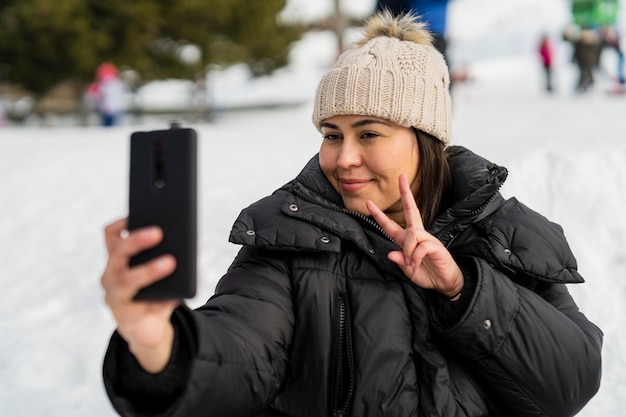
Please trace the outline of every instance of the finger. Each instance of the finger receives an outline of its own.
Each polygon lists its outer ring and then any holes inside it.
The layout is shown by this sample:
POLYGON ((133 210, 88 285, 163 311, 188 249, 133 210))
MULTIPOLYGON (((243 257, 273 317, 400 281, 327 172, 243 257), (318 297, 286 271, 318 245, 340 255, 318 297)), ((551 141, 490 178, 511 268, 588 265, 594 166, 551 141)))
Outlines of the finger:
POLYGON ((417 267, 421 262, 423 255, 417 256, 415 255, 422 253, 423 249, 430 247, 430 243, 434 237, 430 233, 423 229, 414 227, 414 228, 407 229, 407 234, 402 247, 405 258, 406 258, 405 263, 414 267, 417 267))
POLYGON ((407 258, 402 251, 391 251, 388 255, 388 259, 398 265, 398 266, 409 279, 414 275, 414 269, 411 265, 406 263, 407 258))
POLYGON ((163 232, 158 226, 149 227, 138 229, 130 233, 126 238, 121 240, 112 247, 109 257, 109 265, 112 270, 121 272, 127 268, 130 258, 145 250, 153 247, 159 244, 163 238, 163 232))
POLYGON ((423 242, 417 246, 411 255, 411 264, 414 268, 418 268, 421 265, 425 258, 434 253, 439 249, 439 245, 432 241, 428 240, 423 242))
POLYGON ((406 257, 402 251, 392 251, 388 253, 388 258, 402 268, 406 267, 411 265, 406 263, 407 258, 406 257))
POLYGON ((172 274, 176 268, 176 259, 171 255, 164 255, 136 266, 121 274, 105 274, 102 279, 102 287, 106 290, 105 299, 109 305, 119 302, 126 302, 133 298, 140 289, 160 280, 172 274))
POLYGON ((369 211, 376 221, 383 229, 386 233, 395 238, 396 233, 403 230, 396 222, 392 220, 371 200, 366 200, 366 206, 369 211))
POLYGON ((124 277, 123 285, 138 286, 143 287, 160 280, 172 274, 176 268, 176 260, 174 256, 170 254, 166 254, 140 264, 129 269, 128 273, 124 277))
POLYGON ((407 228, 416 227, 424 229, 423 223, 421 219, 421 215, 416 203, 415 198, 410 188, 407 175, 402 173, 399 178, 399 188, 404 211, 407 228))
POLYGON ((123 238, 123 234, 127 227, 127 219, 123 218, 115 221, 105 227, 104 231, 106 248, 109 255, 117 242, 123 238))

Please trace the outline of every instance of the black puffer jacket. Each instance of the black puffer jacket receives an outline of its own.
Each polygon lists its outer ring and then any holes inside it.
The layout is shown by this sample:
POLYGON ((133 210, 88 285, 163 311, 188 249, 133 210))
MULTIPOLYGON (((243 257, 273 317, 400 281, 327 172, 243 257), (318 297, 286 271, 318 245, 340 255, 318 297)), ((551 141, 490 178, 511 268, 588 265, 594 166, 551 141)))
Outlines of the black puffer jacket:
POLYGON ((446 244, 467 277, 462 302, 450 302, 411 283, 385 256, 398 247, 370 220, 344 211, 339 197, 322 174, 315 157, 294 181, 243 211, 232 228, 231 241, 245 245, 218 286, 216 295, 197 312, 178 308, 173 319, 177 335, 176 355, 161 376, 148 376, 133 368, 125 345, 118 335, 113 337, 105 362, 105 385, 115 408, 125 416, 156 414, 178 416, 246 416, 261 413, 270 416, 498 416, 573 416, 596 393, 600 381, 602 332, 580 312, 563 284, 583 282, 561 229, 514 199, 504 201, 498 192, 507 172, 461 147, 451 147, 453 184, 451 191, 455 204, 440 215, 430 230, 446 244), (157 407, 160 391, 172 397, 157 407))

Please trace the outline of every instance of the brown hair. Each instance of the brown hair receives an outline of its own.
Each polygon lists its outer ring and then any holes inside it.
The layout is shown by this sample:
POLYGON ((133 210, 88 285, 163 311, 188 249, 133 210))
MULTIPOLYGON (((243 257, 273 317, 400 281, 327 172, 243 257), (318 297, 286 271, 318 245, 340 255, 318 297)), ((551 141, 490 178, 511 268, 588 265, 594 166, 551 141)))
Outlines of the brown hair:
POLYGON ((417 175, 419 186, 415 198, 425 227, 429 227, 434 221, 439 211, 445 193, 451 182, 451 175, 448 160, 448 154, 445 150, 445 144, 433 136, 417 129, 413 128, 415 134, 418 142, 420 160, 417 175))

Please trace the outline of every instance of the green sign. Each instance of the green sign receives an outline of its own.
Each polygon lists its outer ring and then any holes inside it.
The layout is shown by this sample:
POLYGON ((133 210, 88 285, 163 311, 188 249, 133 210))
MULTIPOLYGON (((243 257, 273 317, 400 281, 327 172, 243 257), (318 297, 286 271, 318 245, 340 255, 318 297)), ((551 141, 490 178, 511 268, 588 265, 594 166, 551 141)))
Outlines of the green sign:
POLYGON ((581 27, 592 26, 598 26, 611 25, 616 24, 618 12, 618 0, 571 0, 574 23, 581 27))

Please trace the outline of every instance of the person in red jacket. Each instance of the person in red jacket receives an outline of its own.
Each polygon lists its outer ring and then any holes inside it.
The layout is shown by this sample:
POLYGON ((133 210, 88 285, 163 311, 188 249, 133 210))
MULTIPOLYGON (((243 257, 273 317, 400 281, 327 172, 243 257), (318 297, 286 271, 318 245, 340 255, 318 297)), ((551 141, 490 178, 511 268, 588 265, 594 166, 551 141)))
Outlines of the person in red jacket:
POLYGON ((553 92, 554 87, 553 84, 553 70, 554 52, 552 42, 550 38, 546 33, 541 37, 538 50, 544 72, 544 77, 545 82, 544 87, 546 91, 550 93, 553 92))
POLYGON ((117 67, 112 63, 108 62, 104 62, 96 69, 96 81, 87 86, 86 97, 90 106, 95 110, 100 118, 100 125, 108 127, 119 124, 121 118, 127 107, 126 87, 119 74, 117 67))

